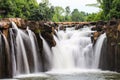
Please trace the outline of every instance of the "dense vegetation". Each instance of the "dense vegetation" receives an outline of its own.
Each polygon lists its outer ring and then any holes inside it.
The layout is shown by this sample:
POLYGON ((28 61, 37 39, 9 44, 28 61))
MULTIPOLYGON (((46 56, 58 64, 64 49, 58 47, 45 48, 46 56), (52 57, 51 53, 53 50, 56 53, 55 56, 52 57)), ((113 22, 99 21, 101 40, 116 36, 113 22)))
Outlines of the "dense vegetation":
POLYGON ((106 20, 115 19, 119 19, 120 17, 120 0, 97 0, 97 3, 95 4, 90 4, 90 6, 100 7, 99 8, 101 9, 99 13, 95 14, 92 14, 88 16, 88 20, 95 20, 93 21, 100 20, 106 20))
POLYGON ((71 11, 68 5, 64 10, 62 7, 58 6, 52 6, 49 2, 49 0, 42 0, 42 2, 38 4, 36 0, 6 0, 8 1, 4 0, 0 0, 0 16, 1 18, 18 17, 31 20, 36 20, 53 21, 57 22, 62 21, 91 21, 104 20, 108 20, 114 18, 119 19, 120 17, 120 1, 118 0, 97 0, 97 3, 95 4, 89 4, 89 6, 93 6, 98 7, 100 8, 100 12, 96 13, 89 14, 78 10, 79 9, 73 9, 75 10, 71 11))

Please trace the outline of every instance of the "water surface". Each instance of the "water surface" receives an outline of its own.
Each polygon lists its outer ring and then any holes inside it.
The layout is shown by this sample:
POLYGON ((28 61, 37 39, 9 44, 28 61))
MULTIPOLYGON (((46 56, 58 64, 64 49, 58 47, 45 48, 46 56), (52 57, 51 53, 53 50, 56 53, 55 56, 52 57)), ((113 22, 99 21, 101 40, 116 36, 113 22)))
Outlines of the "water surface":
POLYGON ((25 76, 24 74, 24 78, 22 75, 21 77, 19 76, 18 80, 120 80, 120 73, 107 71, 98 71, 100 70, 96 71, 95 70, 85 71, 84 70, 81 72, 77 71, 79 72, 74 72, 70 73, 69 71, 66 73, 62 71, 60 72, 56 72, 58 71, 54 72, 56 71, 48 72, 47 73, 40 75, 42 74, 28 75, 25 76))

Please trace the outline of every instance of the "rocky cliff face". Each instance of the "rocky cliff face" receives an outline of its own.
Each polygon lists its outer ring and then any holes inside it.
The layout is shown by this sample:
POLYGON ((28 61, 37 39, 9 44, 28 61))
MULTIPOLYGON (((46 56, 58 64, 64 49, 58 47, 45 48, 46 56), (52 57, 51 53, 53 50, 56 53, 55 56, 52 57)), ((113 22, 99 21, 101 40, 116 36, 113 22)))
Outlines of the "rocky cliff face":
POLYGON ((120 39, 120 33, 118 29, 119 27, 119 21, 109 21, 107 27, 106 36, 107 34, 107 47, 109 59, 108 61, 111 61, 109 62, 108 63, 110 67, 110 70, 119 71, 120 71, 120 48, 119 44, 120 40, 119 37, 120 39))
POLYGON ((120 38, 120 34, 119 27, 120 23, 119 20, 112 20, 110 21, 106 24, 103 26, 102 25, 100 30, 100 27, 98 32, 101 31, 102 32, 106 32, 106 35, 107 37, 104 41, 101 53, 101 55, 99 67, 104 70, 108 70, 120 72, 120 44, 119 46, 120 38))

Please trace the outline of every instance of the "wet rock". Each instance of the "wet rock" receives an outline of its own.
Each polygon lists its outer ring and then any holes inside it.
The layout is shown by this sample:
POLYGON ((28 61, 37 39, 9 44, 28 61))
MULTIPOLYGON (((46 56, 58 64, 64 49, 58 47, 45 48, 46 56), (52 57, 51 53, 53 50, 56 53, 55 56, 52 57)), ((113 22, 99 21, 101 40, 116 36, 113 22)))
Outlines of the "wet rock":
POLYGON ((92 33, 91 39, 93 44, 94 46, 98 38, 101 34, 101 32, 96 32, 92 33))
POLYGON ((18 27, 21 26, 21 20, 23 19, 19 18, 3 18, 2 21, 7 22, 11 23, 9 22, 15 22, 15 23, 18 27))
POLYGON ((50 47, 52 47, 56 45, 56 43, 53 37, 52 31, 52 27, 47 24, 44 24, 44 25, 41 31, 41 34, 43 37, 48 43, 50 47))
POLYGON ((77 30, 81 28, 83 28, 84 25, 83 24, 79 24, 75 26, 75 30, 77 30))
POLYGON ((92 27, 91 31, 92 30, 95 30, 99 32, 107 30, 106 29, 106 25, 105 27, 106 23, 107 22, 101 21, 99 21, 95 23, 89 23, 92 24, 96 24, 96 26, 92 27))
POLYGON ((100 65, 101 69, 109 70, 114 71, 120 72, 120 46, 118 44, 120 41, 120 37, 119 39, 120 34, 119 29, 119 24, 117 20, 112 20, 108 22, 106 26, 108 27, 106 28, 107 42, 102 46, 107 46, 103 48, 105 49, 102 49, 101 60, 100 65))
POLYGON ((7 38, 6 40, 5 37, 0 31, 0 70, 1 68, 0 73, 0 78, 3 78, 1 79, 6 78, 12 78, 13 77, 12 70, 12 62, 11 64, 12 61, 10 53, 9 49, 10 51, 9 46, 9 45, 7 41, 6 42, 7 38))
POLYGON ((64 30, 65 31, 66 30, 66 26, 62 25, 60 25, 59 28, 59 30, 64 30))
POLYGON ((119 24, 117 30, 120 31, 120 26, 119 24))
POLYGON ((39 23, 36 21, 27 21, 26 23, 27 25, 25 26, 28 26, 30 30, 34 31, 35 32, 38 28, 39 30, 39 23))
POLYGON ((103 70, 110 70, 109 63, 109 57, 107 53, 108 53, 107 46, 107 38, 106 38, 103 43, 102 48, 101 54, 100 57, 99 68, 103 70))
POLYGON ((96 25, 98 23, 96 22, 91 22, 88 24, 92 25, 96 25))

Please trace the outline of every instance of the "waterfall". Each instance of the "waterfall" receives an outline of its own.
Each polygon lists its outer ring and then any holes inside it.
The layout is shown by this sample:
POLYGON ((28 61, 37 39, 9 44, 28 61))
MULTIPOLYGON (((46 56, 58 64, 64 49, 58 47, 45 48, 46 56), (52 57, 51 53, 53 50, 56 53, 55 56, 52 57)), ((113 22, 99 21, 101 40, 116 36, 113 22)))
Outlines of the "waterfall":
POLYGON ((34 72, 39 72, 40 68, 39 67, 41 66, 38 59, 38 54, 37 56, 38 52, 38 44, 35 43, 37 40, 35 35, 32 31, 27 28, 28 33, 30 38, 32 50, 34 62, 34 64, 35 68, 34 66, 34 72))
MULTIPOLYGON (((23 40, 23 36, 25 38, 27 38, 26 34, 19 29, 17 27, 15 23, 13 22, 12 21, 12 25, 13 29, 17 32, 17 34, 13 34, 14 35, 16 35, 16 42, 12 42, 14 43, 15 43, 15 44, 11 44, 14 45, 14 47, 16 43, 16 51, 15 49, 16 52, 14 54, 16 57, 16 62, 17 60, 16 65, 16 74, 27 73, 27 74, 31 72, 30 71, 28 61, 26 52, 25 47, 23 40), (23 65, 22 63, 23 60, 23 65), (22 69, 25 68, 24 70, 22 69)), ((10 33, 10 35, 12 39, 12 33, 11 35, 10 33)), ((12 31, 12 29, 9 30, 12 31)), ((11 47, 14 48, 13 46, 11 47)), ((14 33, 14 32, 13 31, 13 33, 14 33)))
MULTIPOLYGON (((50 60, 52 64, 52 70, 71 69, 71 70, 74 69, 98 69, 99 62, 102 45, 105 38, 106 37, 105 34, 102 34, 98 39, 95 46, 95 48, 93 51, 93 45, 91 41, 91 33, 92 33, 94 32, 89 29, 91 28, 85 27, 87 28, 83 28, 79 30, 75 30, 74 28, 67 28, 66 31, 59 30, 58 33, 56 30, 56 37, 54 34, 54 38, 56 42, 57 43, 55 47, 52 47, 52 60, 50 60)), ((44 48, 46 48, 45 46, 44 48)), ((49 53, 48 51, 47 53, 49 53)))
POLYGON ((42 37, 40 33, 39 33, 38 37, 42 39, 43 45, 43 52, 41 55, 39 49, 36 35, 28 28, 25 30, 19 29, 13 21, 12 23, 12 28, 9 29, 9 44, 5 36, 0 32, 0 62, 0 68, 3 69, 7 68, 6 71, 6 72, 8 71, 9 73, 10 69, 9 66, 12 65, 12 68, 13 76, 25 74, 37 73, 41 72, 44 67, 45 70, 43 71, 62 70, 66 70, 85 69, 98 69, 99 65, 99 61, 103 42, 106 37, 106 35, 105 33, 100 36, 97 41, 94 47, 93 49, 93 44, 91 41, 91 33, 93 33, 93 31, 91 31, 90 27, 85 27, 78 30, 75 30, 75 28, 66 28, 66 31, 61 30, 55 31, 57 35, 53 35, 56 42, 56 46, 51 48, 49 46, 46 40, 42 37), (4 60, 7 60, 9 64, 8 65, 7 67, 3 68, 5 65, 5 64, 4 60), (1 66, 3 62, 4 65, 2 66, 1 66), (41 56, 42 58, 44 60, 41 60, 41 56), (12 59, 12 63, 10 62, 12 59), (5 54, 2 53, 5 52, 5 54), (1 57, 1 56, 5 56, 3 57, 1 57))
POLYGON ((12 69, 11 65, 12 65, 11 61, 11 57, 9 44, 7 39, 5 35, 1 32, 0 33, 0 70, 1 68, 0 73, 0 78, 4 78, 4 77, 8 78, 12 76, 13 74, 12 75, 12 70, 11 67, 12 69))
POLYGON ((14 27, 9 29, 10 38, 11 52, 13 64, 13 73, 14 75, 25 74, 35 73, 40 72, 42 68, 41 68, 42 66, 40 58, 40 54, 37 41, 35 34, 30 30, 27 27, 27 30, 22 30, 17 28, 16 24, 12 22, 12 26, 14 27))
POLYGON ((52 62, 51 64, 52 58, 52 52, 48 44, 45 39, 40 35, 42 34, 39 34, 39 35, 43 42, 43 50, 44 58, 44 62, 45 64, 44 65, 45 69, 49 70, 50 68, 51 70, 51 66, 52 62))
POLYGON ((66 31, 59 30, 56 34, 57 34, 57 38, 55 35, 54 38, 57 43, 57 45, 56 46, 52 48, 53 56, 52 65, 52 69, 68 69, 81 68, 79 69, 83 68, 85 69, 88 68, 92 68, 93 55, 92 44, 90 36, 92 32, 91 30, 87 28, 86 30, 86 28, 79 30, 74 30, 74 28, 69 29, 68 27, 66 30, 66 31))
POLYGON ((101 35, 98 39, 95 45, 94 50, 94 59, 95 57, 94 61, 93 68, 98 68, 99 67, 100 57, 102 47, 105 37, 106 39, 106 34, 105 33, 101 35))
POLYGON ((16 74, 16 70, 17 68, 16 64, 15 51, 15 46, 14 48, 15 44, 14 37, 13 38, 14 32, 13 34, 12 29, 9 29, 10 42, 10 46, 11 48, 10 49, 12 61, 12 66, 15 66, 13 67, 12 68, 13 72, 13 76, 17 75, 16 74))

